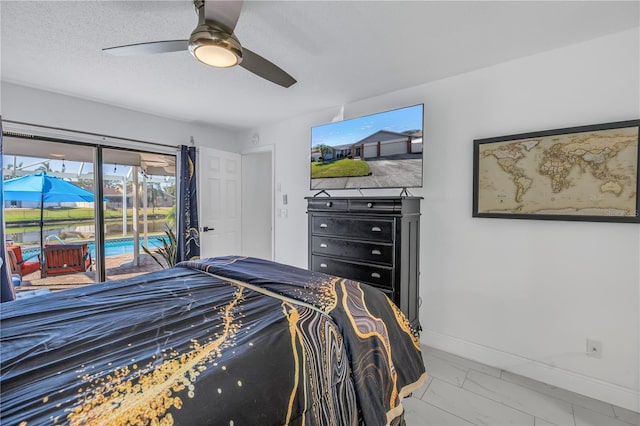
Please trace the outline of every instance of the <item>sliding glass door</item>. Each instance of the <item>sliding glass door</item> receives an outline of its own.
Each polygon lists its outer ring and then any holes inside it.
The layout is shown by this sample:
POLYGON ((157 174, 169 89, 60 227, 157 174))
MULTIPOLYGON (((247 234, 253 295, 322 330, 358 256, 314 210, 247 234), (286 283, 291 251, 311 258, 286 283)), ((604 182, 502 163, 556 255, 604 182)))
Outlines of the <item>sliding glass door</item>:
POLYGON ((77 287, 100 281, 128 277, 151 271, 166 266, 162 258, 156 253, 166 229, 175 228, 175 156, 138 151, 109 148, 60 141, 27 139, 5 134, 3 152, 3 168, 2 173, 6 191, 2 206, 6 223, 6 243, 15 253, 17 261, 31 262, 29 270, 22 270, 15 264, 13 272, 22 276, 19 291, 38 289, 56 291, 77 287), (64 188, 54 196, 46 196, 52 185, 44 184, 40 198, 27 193, 28 180, 45 178, 64 188), (72 195, 77 189, 84 196, 80 198, 72 195))
POLYGON ((169 229, 175 230, 176 199, 175 194, 175 156, 137 151, 126 151, 111 149, 103 149, 103 193, 106 200, 105 219, 105 249, 106 275, 107 279, 125 278, 164 267, 168 264, 158 251, 163 238, 168 241, 165 231, 169 229))
POLYGON ((6 227, 5 242, 14 259, 13 272, 21 277, 21 286, 17 290, 47 290, 55 291, 73 288, 95 282, 95 205, 93 172, 95 147, 63 144, 58 142, 14 138, 5 136, 3 151, 3 173, 4 185, 3 204, 6 227))

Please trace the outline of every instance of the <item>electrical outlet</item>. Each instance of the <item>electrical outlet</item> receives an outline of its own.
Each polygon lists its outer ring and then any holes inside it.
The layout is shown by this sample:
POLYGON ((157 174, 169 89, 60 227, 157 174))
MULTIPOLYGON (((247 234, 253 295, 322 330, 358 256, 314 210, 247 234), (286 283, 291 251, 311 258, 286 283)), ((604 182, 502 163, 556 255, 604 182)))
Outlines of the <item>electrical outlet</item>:
POLYGON ((586 355, 590 357, 601 359, 602 357, 602 342, 594 340, 588 339, 587 338, 586 349, 586 355))

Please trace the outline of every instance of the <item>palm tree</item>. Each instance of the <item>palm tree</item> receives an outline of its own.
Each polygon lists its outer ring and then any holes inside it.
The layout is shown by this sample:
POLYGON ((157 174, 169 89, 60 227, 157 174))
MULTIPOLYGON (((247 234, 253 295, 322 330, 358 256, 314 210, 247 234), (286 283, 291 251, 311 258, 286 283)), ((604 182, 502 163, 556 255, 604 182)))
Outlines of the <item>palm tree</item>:
POLYGON ((39 166, 34 170, 37 172, 41 172, 39 171, 48 172, 52 172, 52 170, 50 166, 50 162, 49 161, 45 161, 39 166))
POLYGON ((324 161, 326 156, 331 152, 332 149, 333 148, 325 144, 320 144, 316 146, 315 149, 319 150, 321 154, 322 161, 324 161))
POLYGON ((176 224, 176 205, 174 204, 168 212, 165 218, 166 221, 169 226, 174 227, 176 224))

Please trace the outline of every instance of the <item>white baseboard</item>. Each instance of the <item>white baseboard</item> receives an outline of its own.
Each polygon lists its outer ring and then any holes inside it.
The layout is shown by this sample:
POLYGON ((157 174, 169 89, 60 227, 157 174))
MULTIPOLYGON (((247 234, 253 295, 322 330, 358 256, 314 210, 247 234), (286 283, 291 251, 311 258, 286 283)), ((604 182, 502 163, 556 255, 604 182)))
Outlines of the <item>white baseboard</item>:
POLYGON ((640 391, 596 379, 549 365, 517 355, 508 353, 489 347, 429 330, 422 330, 421 335, 421 343, 428 346, 484 364, 583 395, 640 413, 640 391))

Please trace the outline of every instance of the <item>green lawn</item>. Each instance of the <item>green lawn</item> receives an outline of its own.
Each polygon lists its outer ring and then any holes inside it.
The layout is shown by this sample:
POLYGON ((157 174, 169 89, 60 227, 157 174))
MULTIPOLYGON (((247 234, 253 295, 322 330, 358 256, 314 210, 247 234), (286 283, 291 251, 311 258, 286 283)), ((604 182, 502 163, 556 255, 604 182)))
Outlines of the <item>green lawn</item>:
MULTIPOLYGON (((75 219, 81 220, 94 218, 94 208, 55 208, 57 209, 46 208, 44 211, 44 220, 49 221, 75 219)), ((5 208, 4 213, 5 223, 11 223, 29 221, 40 221, 40 209, 14 208, 5 208)), ((166 216, 172 208, 169 207, 156 207, 154 211, 150 206, 147 211, 149 215, 152 214, 166 216)), ((122 210, 104 210, 105 218, 122 218, 122 210)), ((127 217, 132 218, 132 210, 130 207, 127 211, 127 217)), ((142 209, 139 209, 140 217, 142 214, 142 209)))
POLYGON ((349 177, 366 176, 370 174, 370 169, 366 161, 360 160, 354 160, 346 158, 338 160, 325 162, 311 162, 311 178, 349 177))

